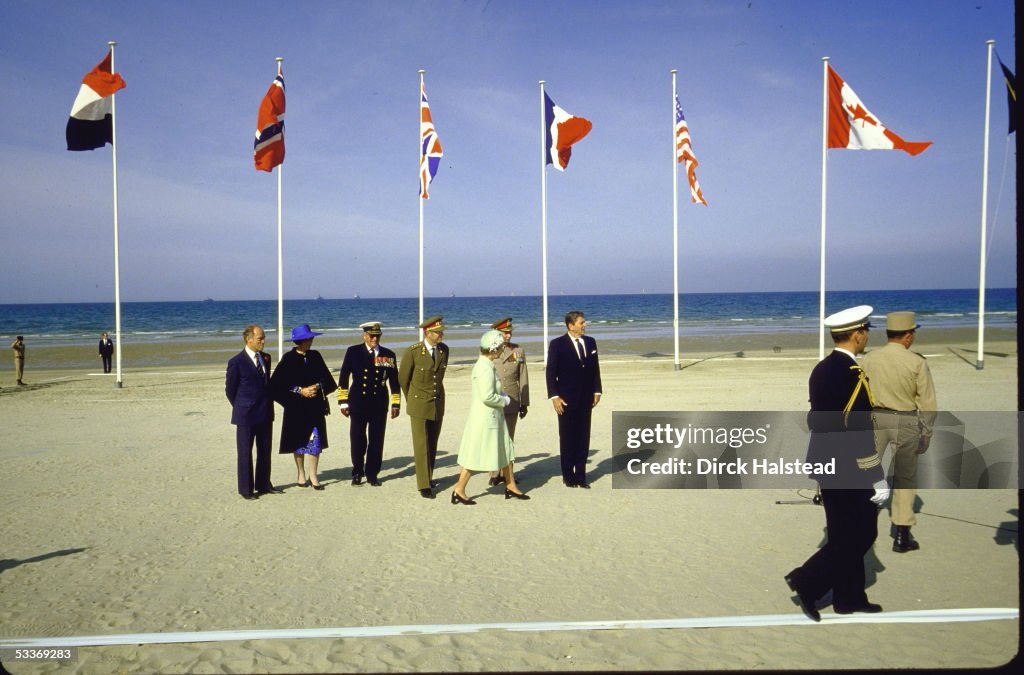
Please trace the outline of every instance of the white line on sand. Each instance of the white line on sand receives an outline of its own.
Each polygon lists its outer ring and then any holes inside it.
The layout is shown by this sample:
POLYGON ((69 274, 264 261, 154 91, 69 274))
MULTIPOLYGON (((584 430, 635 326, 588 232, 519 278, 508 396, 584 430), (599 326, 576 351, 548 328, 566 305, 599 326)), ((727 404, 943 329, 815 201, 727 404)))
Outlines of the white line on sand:
POLYGON ((0 640, 0 647, 30 647, 39 648, 188 643, 276 639, 351 638, 474 633, 491 631, 537 632, 596 630, 657 629, 790 626, 794 625, 815 626, 860 623, 884 624, 895 623, 933 623, 968 622, 1019 619, 1019 608, 967 608, 961 609, 926 610, 849 615, 824 614, 821 624, 816 624, 800 614, 789 614, 649 620, 598 621, 563 621, 504 623, 417 625, 291 629, 239 630, 34 638, 13 638, 0 640))

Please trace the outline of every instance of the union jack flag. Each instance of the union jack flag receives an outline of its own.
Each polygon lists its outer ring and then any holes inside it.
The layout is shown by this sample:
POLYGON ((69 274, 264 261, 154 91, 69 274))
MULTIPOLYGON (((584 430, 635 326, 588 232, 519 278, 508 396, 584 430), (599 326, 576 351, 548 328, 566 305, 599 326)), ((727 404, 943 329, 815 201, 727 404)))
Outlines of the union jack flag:
POLYGON ((698 162, 693 152, 690 136, 678 96, 675 97, 675 134, 676 156, 678 164, 685 162, 685 166, 693 203, 702 203, 707 207, 707 203, 702 194, 695 172, 698 162))
POLYGON ((285 156, 284 135, 285 97, 285 86, 280 64, 278 64, 278 73, 260 104, 254 143, 254 163, 257 170, 271 172, 275 166, 282 164, 285 156))
POLYGON ((428 188, 436 173, 440 160, 443 155, 442 148, 436 131, 432 123, 431 113, 423 85, 421 82, 421 118, 420 122, 421 142, 420 173, 420 195, 422 199, 429 199, 428 188))

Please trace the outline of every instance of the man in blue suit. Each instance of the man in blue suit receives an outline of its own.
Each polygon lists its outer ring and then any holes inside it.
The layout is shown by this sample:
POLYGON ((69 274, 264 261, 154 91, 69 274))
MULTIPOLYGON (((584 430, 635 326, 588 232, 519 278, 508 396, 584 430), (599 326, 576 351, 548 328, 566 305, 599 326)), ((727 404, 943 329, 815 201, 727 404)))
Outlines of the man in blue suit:
POLYGON ((273 401, 269 392, 270 356, 262 351, 265 340, 265 333, 259 325, 251 324, 244 329, 245 348, 227 363, 225 394, 232 405, 231 423, 236 426, 237 472, 238 492, 245 500, 254 500, 261 494, 275 494, 283 492, 270 483, 272 428, 274 414, 273 401), (252 449, 254 441, 256 446, 255 481, 253 473, 252 449))
POLYGON ((554 339, 549 344, 546 369, 547 393, 558 416, 561 468, 563 483, 568 487, 590 488, 585 475, 589 446, 592 410, 600 400, 602 390, 598 354, 595 340, 585 335, 585 318, 583 312, 571 311, 565 315, 567 334, 554 339))

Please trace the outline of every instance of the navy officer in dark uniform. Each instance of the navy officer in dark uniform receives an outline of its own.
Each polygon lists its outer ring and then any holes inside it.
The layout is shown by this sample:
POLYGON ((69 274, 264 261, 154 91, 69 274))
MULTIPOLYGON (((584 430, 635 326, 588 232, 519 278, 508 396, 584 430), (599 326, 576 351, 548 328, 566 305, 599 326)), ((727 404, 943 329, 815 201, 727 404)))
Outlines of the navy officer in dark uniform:
POLYGON ((808 424, 811 433, 807 462, 835 462, 835 474, 819 477, 820 492, 826 518, 827 542, 802 565, 785 576, 785 581, 797 596, 796 601, 806 615, 814 621, 820 621, 819 607, 828 591, 832 590, 832 605, 837 614, 881 612, 882 606, 868 601, 865 590, 864 556, 877 538, 878 507, 889 497, 889 491, 875 446, 872 418, 873 404, 867 378, 855 358, 867 346, 872 306, 862 305, 833 314, 824 320, 835 344, 834 350, 814 367, 809 380, 810 408, 808 424))
POLYGON ((350 438, 352 467, 352 485, 361 485, 364 476, 371 486, 380 486, 379 473, 382 464, 383 446, 390 402, 390 418, 398 417, 400 407, 400 393, 395 352, 379 345, 382 332, 381 322, 371 321, 359 325, 363 330, 363 343, 347 348, 339 376, 338 400, 341 414, 350 419, 350 438))

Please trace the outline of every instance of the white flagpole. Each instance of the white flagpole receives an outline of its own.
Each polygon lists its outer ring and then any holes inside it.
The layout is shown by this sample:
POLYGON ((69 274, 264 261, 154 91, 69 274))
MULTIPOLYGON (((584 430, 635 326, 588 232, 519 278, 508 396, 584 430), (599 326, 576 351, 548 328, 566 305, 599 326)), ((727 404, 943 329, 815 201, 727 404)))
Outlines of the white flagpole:
MULTIPOLYGON (((418 285, 418 325, 423 323, 424 319, 424 211, 423 204, 424 200, 422 194, 418 194, 419 210, 419 262, 418 285)), ((418 150, 419 154, 421 191, 423 178, 422 173, 423 152, 422 121, 422 96, 425 70, 419 69, 420 89, 418 107, 419 107, 420 123, 418 130, 418 150)), ((419 335, 419 328, 416 333, 419 335)))
MULTIPOLYGON (((284 331, 283 310, 283 238, 282 215, 282 175, 283 163, 277 166, 277 270, 278 292, 277 304, 278 326, 278 363, 283 358, 284 350, 284 344, 283 335, 284 331)), ((281 69, 281 63, 284 57, 275 57, 279 73, 281 69)))
POLYGON ((547 228, 546 205, 546 148, 545 121, 544 80, 540 80, 540 115, 541 177, 542 237, 542 296, 543 316, 542 320, 543 332, 543 340, 542 347, 544 354, 544 363, 547 364, 548 332, 548 291, 547 268, 547 228))
POLYGON ((987 67, 984 130, 981 217, 980 238, 979 304, 978 314, 979 318, 976 369, 981 371, 984 367, 984 323, 986 279, 986 233, 988 178, 990 118, 992 55, 995 40, 987 40, 987 67))
POLYGON ((680 370, 679 323, 679 298, 678 265, 678 171, 676 125, 676 102, 677 98, 676 81, 677 69, 671 69, 672 79, 672 171, 673 187, 672 194, 673 216, 673 309, 674 355, 674 370, 680 370))
POLYGON ((830 56, 822 57, 823 65, 823 111, 822 134, 822 160, 821 205, 820 228, 820 267, 819 274, 820 278, 819 301, 819 361, 824 359, 825 339, 824 319, 825 315, 825 283, 826 239, 826 210, 827 144, 828 122, 828 63, 830 56))
MULTIPOLYGON (((117 159, 115 94, 111 94, 112 150, 113 200, 114 250, 114 280, 115 302, 115 342, 116 364, 116 377, 115 386, 120 389, 123 385, 122 372, 121 327, 120 286, 119 263, 119 234, 118 211, 117 174, 117 159)), ((116 72, 114 65, 114 49, 116 45, 116 41, 108 41, 111 57, 111 73, 116 72)))

